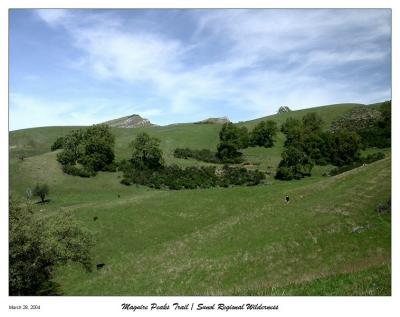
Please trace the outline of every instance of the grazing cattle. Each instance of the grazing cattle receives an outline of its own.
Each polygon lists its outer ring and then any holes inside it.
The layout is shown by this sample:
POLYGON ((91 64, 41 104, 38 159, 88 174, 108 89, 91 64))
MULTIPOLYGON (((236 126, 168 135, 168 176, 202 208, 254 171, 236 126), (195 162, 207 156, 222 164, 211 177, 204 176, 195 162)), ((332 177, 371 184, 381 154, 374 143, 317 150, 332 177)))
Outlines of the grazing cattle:
POLYGON ((99 269, 103 268, 105 264, 103 263, 99 263, 101 264, 98 264, 97 263, 96 268, 99 269))
POLYGON ((286 194, 285 200, 286 204, 288 204, 290 199, 289 198, 288 194, 287 196, 286 194))
POLYGON ((92 218, 94 219, 93 220, 95 221, 99 218, 96 216, 92 218))

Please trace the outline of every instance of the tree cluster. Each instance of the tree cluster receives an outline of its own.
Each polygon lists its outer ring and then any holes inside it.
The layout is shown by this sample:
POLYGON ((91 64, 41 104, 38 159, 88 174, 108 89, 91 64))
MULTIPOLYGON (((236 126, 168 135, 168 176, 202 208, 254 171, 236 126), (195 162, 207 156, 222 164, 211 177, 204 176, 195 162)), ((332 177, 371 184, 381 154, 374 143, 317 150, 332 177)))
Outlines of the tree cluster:
POLYGON ((366 157, 363 157, 356 161, 350 163, 350 164, 337 167, 333 168, 328 174, 330 176, 334 176, 361 166, 365 164, 368 164, 382 159, 386 157, 385 156, 383 152, 378 152, 376 153, 367 155, 366 157))
POLYGON ((57 159, 63 166, 63 171, 68 174, 86 177, 93 176, 99 171, 115 171, 116 167, 114 161, 114 146, 115 140, 110 128, 108 125, 101 124, 99 125, 94 125, 85 129, 74 130, 63 138, 62 151, 57 155, 57 159))
POLYGON ((187 148, 176 148, 173 155, 178 158, 193 158, 202 161, 213 163, 227 164, 228 163, 235 164, 243 162, 243 156, 241 150, 253 146, 259 146, 268 148, 273 146, 275 141, 275 137, 278 131, 277 124, 271 120, 259 122, 250 133, 246 127, 239 127, 231 123, 225 123, 222 127, 219 133, 219 143, 217 147, 217 152, 215 153, 207 149, 198 150, 194 150, 187 148))
POLYGON ((356 108, 345 114, 334 121, 331 126, 331 131, 335 131, 343 128, 357 133, 361 137, 363 145, 366 147, 372 147, 385 148, 391 146, 391 101, 386 101, 380 105, 377 109, 372 108, 369 106, 364 106, 356 108))
POLYGON ((9 295, 16 296, 59 295, 56 284, 52 282, 53 271, 56 266, 70 262, 80 263, 87 270, 91 269, 90 249, 93 245, 93 241, 90 234, 84 230, 75 222, 70 214, 64 212, 56 213, 48 216, 44 219, 36 215, 32 210, 31 206, 17 201, 12 197, 10 197, 9 206, 9 295))
POLYGON ((314 113, 308 113, 300 120, 289 117, 281 127, 281 131, 286 135, 285 148, 282 154, 282 159, 278 166, 277 172, 275 178, 284 180, 297 179, 311 175, 311 170, 315 164, 321 165, 332 164, 338 166, 342 166, 358 160, 362 146, 361 139, 357 133, 343 128, 339 129, 334 132, 324 131, 322 129, 324 123, 322 119, 314 113))
POLYGON ((119 168, 123 173, 123 178, 121 183, 128 185, 135 183, 159 189, 162 188, 178 190, 183 189, 208 188, 217 186, 226 187, 232 185, 254 185, 258 184, 265 178, 264 174, 258 171, 250 171, 244 168, 224 166, 221 170, 213 166, 203 167, 192 167, 182 168, 176 165, 166 166, 162 157, 162 152, 159 146, 159 140, 150 136, 145 133, 140 133, 131 144, 132 152, 132 156, 130 160, 120 162, 119 168))
POLYGON ((268 148, 273 146, 275 141, 275 137, 278 131, 278 128, 276 122, 271 120, 266 120, 268 121, 262 121, 256 125, 249 135, 249 142, 251 146, 258 146, 268 148))
POLYGON ((208 188, 213 187, 227 187, 237 185, 242 185, 251 186, 259 184, 265 178, 265 174, 257 170, 253 171, 240 167, 230 167, 226 165, 219 169, 214 166, 202 166, 200 167, 194 166, 183 168, 176 165, 171 165, 155 171, 147 169, 139 170, 132 168, 126 169, 121 183, 126 185, 137 184, 143 185, 158 189, 170 189, 174 190, 187 189, 208 188))
POLYGON ((217 152, 216 156, 221 162, 228 163, 238 163, 242 162, 242 154, 239 150, 247 148, 249 144, 249 140, 248 131, 246 127, 242 127, 240 128, 232 123, 225 123, 219 133, 219 143, 217 147, 217 152))

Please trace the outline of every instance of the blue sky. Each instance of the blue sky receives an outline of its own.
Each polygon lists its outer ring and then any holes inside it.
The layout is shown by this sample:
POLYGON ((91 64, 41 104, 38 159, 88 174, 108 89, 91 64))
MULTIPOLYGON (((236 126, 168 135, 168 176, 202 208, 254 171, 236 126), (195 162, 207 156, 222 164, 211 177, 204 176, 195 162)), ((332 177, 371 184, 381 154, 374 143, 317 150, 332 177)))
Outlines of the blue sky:
POLYGON ((135 113, 161 125, 179 122, 191 122, 210 117, 228 116, 232 121, 241 121, 275 113, 280 106, 285 105, 295 109, 345 102, 373 103, 391 98, 391 11, 386 9, 298 10, 216 10, 50 10, 10 10, 10 70, 9 105, 11 130, 41 126, 68 125, 88 125, 135 113))

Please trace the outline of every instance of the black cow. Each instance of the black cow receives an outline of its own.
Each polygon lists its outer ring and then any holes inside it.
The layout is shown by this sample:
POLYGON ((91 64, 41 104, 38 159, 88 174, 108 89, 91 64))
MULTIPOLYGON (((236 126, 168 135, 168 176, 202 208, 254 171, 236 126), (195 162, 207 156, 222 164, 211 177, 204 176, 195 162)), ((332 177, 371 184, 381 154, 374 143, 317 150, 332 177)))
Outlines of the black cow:
POLYGON ((103 263, 98 264, 96 266, 97 270, 98 270, 104 267, 106 265, 103 263))

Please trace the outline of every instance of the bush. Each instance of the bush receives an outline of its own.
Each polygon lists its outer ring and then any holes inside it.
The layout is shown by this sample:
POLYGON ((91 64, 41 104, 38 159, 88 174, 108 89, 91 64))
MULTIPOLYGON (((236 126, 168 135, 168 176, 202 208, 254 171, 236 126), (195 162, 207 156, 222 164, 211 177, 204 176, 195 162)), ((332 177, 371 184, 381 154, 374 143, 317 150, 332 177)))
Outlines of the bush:
POLYGON ((104 166, 103 170, 101 171, 110 172, 116 172, 118 169, 118 164, 114 162, 112 162, 104 166))
POLYGON ((131 164, 128 160, 122 159, 124 160, 119 161, 117 165, 117 170, 123 172, 131 168, 131 164))
POLYGON ((349 164, 334 168, 329 173, 330 176, 332 176, 340 174, 353 169, 361 166, 364 164, 368 164, 376 161, 385 158, 385 154, 381 152, 377 152, 369 155, 364 158, 361 158, 358 160, 349 164))
POLYGON ((388 201, 379 203, 376 207, 376 211, 379 213, 387 213, 391 212, 391 200, 389 197, 388 201))
POLYGON ((212 163, 222 163, 220 159, 215 155, 217 154, 207 149, 197 150, 192 150, 188 148, 176 148, 174 151, 174 157, 186 159, 191 158, 201 161, 212 163))
POLYGON ((57 161, 63 165, 75 165, 76 163, 76 159, 74 155, 71 151, 65 151, 65 150, 57 154, 57 161))
POLYGON ((54 151, 58 149, 62 149, 63 148, 64 138, 62 137, 58 137, 51 147, 51 151, 54 151))
POLYGON ((362 158, 359 160, 363 163, 371 163, 385 158, 385 154, 382 152, 375 152, 377 153, 370 154, 365 157, 366 158, 362 158))
POLYGON ((80 227, 71 215, 62 211, 56 212, 50 212, 44 217, 36 216, 30 205, 25 205, 10 197, 9 208, 9 296, 59 295, 56 286, 52 281, 54 269, 69 262, 80 263, 87 271, 91 269, 90 247, 94 244, 91 235, 80 227))
POLYGON ((35 196, 40 197, 42 204, 45 200, 45 198, 49 193, 49 187, 48 185, 44 183, 45 184, 39 184, 37 183, 32 192, 34 197, 35 196))
POLYGON ((63 172, 70 175, 84 177, 86 178, 97 175, 96 174, 96 172, 92 170, 84 169, 86 168, 79 167, 75 165, 63 165, 62 168, 63 172))
POLYGON ((131 182, 125 178, 124 178, 119 182, 124 185, 129 186, 131 185, 131 182))
POLYGON ((174 157, 179 158, 187 159, 190 158, 194 157, 194 154, 195 150, 192 150, 188 148, 176 148, 174 151, 174 157))
POLYGON ((124 171, 124 177, 121 183, 128 185, 134 183, 143 185, 158 189, 165 188, 173 190, 216 187, 217 186, 226 187, 230 185, 245 185, 250 186, 259 184, 266 177, 261 171, 251 171, 241 168, 225 166, 217 172, 216 167, 212 166, 192 167, 182 168, 176 165, 170 165, 158 170, 151 170, 147 169, 137 170, 132 166, 124 171))

